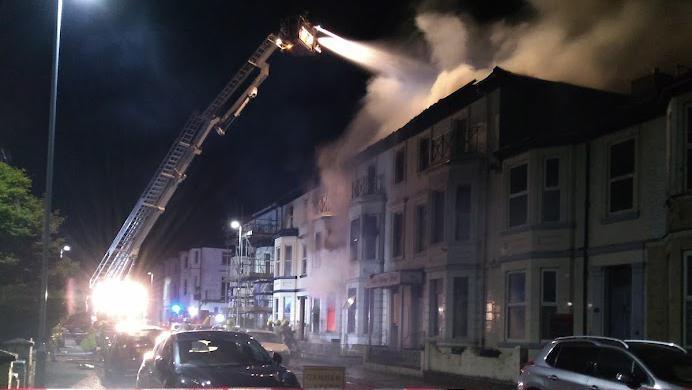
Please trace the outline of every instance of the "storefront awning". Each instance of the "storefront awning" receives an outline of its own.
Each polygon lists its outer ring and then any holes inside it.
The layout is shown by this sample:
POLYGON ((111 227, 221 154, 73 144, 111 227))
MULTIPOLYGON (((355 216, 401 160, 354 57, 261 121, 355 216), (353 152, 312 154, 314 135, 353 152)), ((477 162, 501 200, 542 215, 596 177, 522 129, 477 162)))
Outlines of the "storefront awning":
POLYGON ((365 288, 376 288, 391 287, 403 284, 423 284, 423 273, 419 271, 394 271, 392 272, 388 272, 371 275, 365 284, 365 288))

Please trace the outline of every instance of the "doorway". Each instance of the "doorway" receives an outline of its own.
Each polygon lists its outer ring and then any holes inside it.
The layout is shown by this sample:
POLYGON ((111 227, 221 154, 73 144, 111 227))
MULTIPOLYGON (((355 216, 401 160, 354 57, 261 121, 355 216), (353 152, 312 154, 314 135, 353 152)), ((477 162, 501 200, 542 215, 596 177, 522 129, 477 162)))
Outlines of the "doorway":
POLYGON ((622 339, 630 338, 631 322, 632 296, 632 271, 630 265, 621 265, 605 267, 604 294, 604 328, 606 336, 622 339))

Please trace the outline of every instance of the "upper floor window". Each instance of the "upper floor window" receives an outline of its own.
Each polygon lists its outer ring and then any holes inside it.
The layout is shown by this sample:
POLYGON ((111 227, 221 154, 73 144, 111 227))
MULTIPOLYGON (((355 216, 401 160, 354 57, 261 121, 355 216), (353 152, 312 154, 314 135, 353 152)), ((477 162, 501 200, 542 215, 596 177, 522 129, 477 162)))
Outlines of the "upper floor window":
POLYGON ((303 275, 307 275, 307 259, 308 255, 307 252, 307 248, 305 244, 301 244, 302 252, 303 255, 301 263, 301 274, 303 275))
POLYGON ((560 197, 559 158, 549 158, 544 161, 544 175, 542 201, 542 222, 555 222, 560 220, 560 197))
POLYGON ((399 257, 403 255, 403 240, 404 222, 403 213, 392 213, 392 257, 399 257))
POLYGON ((471 206, 471 190, 469 186, 459 186, 457 189, 455 203, 455 240, 459 241, 468 240, 470 236, 471 206))
POLYGON ((293 222, 294 210, 293 206, 288 206, 286 212, 286 223, 285 227, 288 228, 292 228, 293 226, 293 222))
POLYGON ((415 237, 415 248, 416 252, 421 252, 426 249, 427 245, 426 238, 426 223, 427 217, 426 208, 424 204, 416 205, 415 218, 416 218, 415 229, 416 234, 415 237))
POLYGON ((189 267, 189 259, 186 255, 184 258, 184 269, 190 268, 189 267))
POLYGON ((686 115, 686 179, 686 187, 688 190, 692 190, 692 106, 687 108, 686 115))
POLYGON ((199 264, 199 255, 200 255, 199 251, 195 251, 195 259, 194 263, 197 264, 199 264))
POLYGON ((225 251, 223 252, 222 253, 222 265, 229 265, 231 261, 232 256, 230 251, 225 251))
POLYGON ((395 155, 394 168, 394 183, 399 183, 405 180, 405 149, 401 148, 396 151, 395 155))
POLYGON ((375 259, 377 256, 377 241, 379 233, 377 223, 377 215, 365 215, 363 221, 363 239, 364 243, 363 248, 364 253, 363 254, 364 258, 368 260, 375 259))
POLYGON ((688 347, 692 346, 692 252, 686 252, 683 256, 683 263, 684 269, 683 278, 684 276, 683 285, 683 295, 684 299, 683 306, 684 304, 683 325, 684 346, 688 347))
POLYGON ((628 139, 628 140, 611 145, 609 149, 609 169, 608 182, 609 196, 608 203, 610 212, 616 212, 630 210, 634 209, 634 188, 635 166, 635 139, 628 139))
POLYGON ((432 191, 432 220, 431 239, 431 243, 438 243, 444 240, 444 235, 445 198, 445 191, 432 191))
POLYGON ((357 218, 351 221, 350 232, 350 260, 358 260, 358 254, 360 235, 360 218, 357 218))
POLYGON ((521 226, 527 223, 528 211, 528 173, 527 164, 523 164, 510 169, 509 192, 509 227, 521 226))
POLYGON ((286 245, 285 247, 284 260, 284 269, 283 276, 292 276, 292 268, 293 258, 292 260, 293 249, 291 245, 286 245))
POLYGON ((428 168, 430 163, 430 139, 426 137, 419 139, 418 150, 418 171, 422 171, 428 168))
POLYGON ((322 236, 321 232, 316 232, 315 235, 315 250, 318 251, 322 249, 322 236))

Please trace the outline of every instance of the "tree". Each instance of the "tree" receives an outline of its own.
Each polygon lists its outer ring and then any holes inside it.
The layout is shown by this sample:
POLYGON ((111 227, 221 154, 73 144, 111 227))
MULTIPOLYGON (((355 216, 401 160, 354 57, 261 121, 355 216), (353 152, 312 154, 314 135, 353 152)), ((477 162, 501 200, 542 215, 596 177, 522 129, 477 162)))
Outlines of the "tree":
MULTIPOLYGON (((4 317, 0 324, 0 340, 15 337, 30 337, 36 334, 40 292, 41 252, 41 239, 43 208, 42 200, 31 193, 31 181, 24 171, 4 163, 0 162, 0 312, 4 317)), ((64 296, 62 292, 65 278, 76 271, 77 264, 65 258, 62 262, 49 261, 49 289, 55 293, 49 294, 48 311, 49 328, 64 312, 64 296)), ((57 233, 64 219, 54 211, 51 225, 51 259, 57 259, 59 250, 64 243, 57 233)))

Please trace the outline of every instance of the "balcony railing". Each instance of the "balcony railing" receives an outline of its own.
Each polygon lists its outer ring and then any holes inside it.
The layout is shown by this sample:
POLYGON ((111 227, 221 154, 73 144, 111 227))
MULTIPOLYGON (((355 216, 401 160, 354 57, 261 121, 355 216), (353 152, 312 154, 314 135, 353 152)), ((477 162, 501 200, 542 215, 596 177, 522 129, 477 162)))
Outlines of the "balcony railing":
POLYGON ((446 133, 435 136, 431 141, 430 152, 430 165, 442 164, 466 156, 482 152, 483 146, 480 137, 480 126, 454 128, 446 133))
POLYGON ((375 195, 384 193, 384 189, 383 182, 384 182, 383 175, 369 175, 358 178, 352 182, 352 200, 364 196, 371 195, 375 195))

